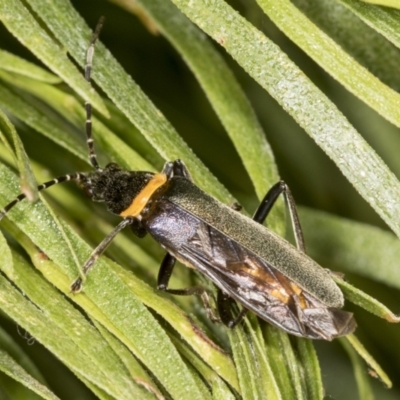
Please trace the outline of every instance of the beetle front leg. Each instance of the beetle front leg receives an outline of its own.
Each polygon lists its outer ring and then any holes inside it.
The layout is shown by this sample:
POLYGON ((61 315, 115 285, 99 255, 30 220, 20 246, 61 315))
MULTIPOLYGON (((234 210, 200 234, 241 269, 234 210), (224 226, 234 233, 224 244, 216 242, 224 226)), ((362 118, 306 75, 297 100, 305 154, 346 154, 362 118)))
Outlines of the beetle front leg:
POLYGON ((162 173, 166 174, 168 178, 172 178, 174 176, 179 176, 184 177, 192 182, 192 178, 189 171, 185 165, 181 160, 177 159, 177 160, 171 162, 167 162, 164 166, 162 172, 162 173))
POLYGON ((208 316, 214 323, 221 320, 217 317, 216 317, 210 303, 208 294, 204 287, 200 286, 196 286, 182 289, 169 289, 168 284, 172 274, 175 265, 176 259, 175 257, 168 253, 167 253, 162 261, 158 275, 157 284, 157 289, 175 295, 185 296, 194 295, 200 295, 203 305, 206 310, 208 316))
POLYGON ((93 266, 96 261, 105 250, 119 232, 132 223, 135 220, 132 218, 126 218, 118 224, 110 234, 94 249, 82 268, 81 276, 76 279, 70 287, 72 293, 77 293, 81 291, 83 281, 90 270, 93 266))
POLYGON ((284 181, 279 181, 269 190, 257 209, 253 216, 253 218, 256 222, 263 223, 271 210, 277 199, 280 194, 283 194, 288 208, 295 238, 297 246, 300 251, 305 252, 305 246, 304 237, 300 223, 294 199, 288 186, 284 181))

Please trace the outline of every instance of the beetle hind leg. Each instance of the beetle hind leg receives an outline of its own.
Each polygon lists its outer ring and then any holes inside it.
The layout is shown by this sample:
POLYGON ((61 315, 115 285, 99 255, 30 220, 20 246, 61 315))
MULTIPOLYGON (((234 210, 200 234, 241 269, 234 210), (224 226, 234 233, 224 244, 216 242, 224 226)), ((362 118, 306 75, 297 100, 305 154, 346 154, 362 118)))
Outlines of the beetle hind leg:
POLYGON ((234 300, 220 289, 218 289, 217 304, 218 311, 221 321, 225 325, 229 328, 233 328, 241 322, 242 322, 248 311, 246 308, 243 308, 235 318, 232 314, 232 305, 234 304, 234 300))
POLYGON ((174 265, 175 267, 176 258, 167 252, 161 264, 158 275, 157 284, 157 289, 174 295, 185 296, 195 295, 199 295, 202 301, 203 305, 206 310, 207 314, 211 321, 215 322, 219 322, 221 320, 216 315, 210 303, 209 297, 207 292, 205 288, 201 286, 195 286, 187 288, 179 289, 172 289, 168 288, 168 284, 173 271, 174 265))
POLYGON ((283 194, 289 211, 291 221, 296 242, 297 246, 300 251, 305 252, 305 244, 304 237, 300 223, 294 199, 289 188, 285 182, 281 180, 271 187, 255 212, 252 218, 257 222, 263 224, 268 215, 280 194, 283 194))

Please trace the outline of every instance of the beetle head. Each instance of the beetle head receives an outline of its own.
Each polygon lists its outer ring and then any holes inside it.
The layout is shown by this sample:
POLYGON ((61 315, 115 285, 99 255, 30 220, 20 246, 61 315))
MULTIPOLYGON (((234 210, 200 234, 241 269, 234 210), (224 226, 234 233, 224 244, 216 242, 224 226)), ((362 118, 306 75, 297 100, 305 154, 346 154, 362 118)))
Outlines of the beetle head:
POLYGON ((94 201, 99 202, 105 202, 109 211, 115 214, 119 214, 127 208, 132 202, 132 201, 149 182, 153 178, 154 174, 150 172, 138 171, 128 171, 121 169, 116 163, 110 163, 103 169, 99 169, 89 173, 86 179, 83 183, 84 192, 94 201))

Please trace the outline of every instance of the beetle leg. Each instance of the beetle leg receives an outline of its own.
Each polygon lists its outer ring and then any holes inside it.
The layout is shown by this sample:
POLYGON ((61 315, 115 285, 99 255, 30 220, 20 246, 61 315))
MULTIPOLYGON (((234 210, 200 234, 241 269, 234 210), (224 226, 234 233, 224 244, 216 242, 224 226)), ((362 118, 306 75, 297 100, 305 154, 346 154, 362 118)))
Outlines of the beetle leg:
POLYGON ((242 205, 237 202, 234 202, 229 206, 234 210, 239 212, 243 209, 242 205))
POLYGON ((168 286, 169 281, 172 274, 176 259, 175 257, 168 253, 167 253, 162 261, 158 275, 157 284, 157 289, 161 290, 174 295, 186 296, 193 295, 200 295, 203 304, 208 316, 213 322, 220 321, 219 317, 216 317, 212 308, 210 304, 209 297, 204 287, 200 286, 196 286, 183 289, 169 289, 168 286))
POLYGON ((160 290, 164 291, 168 291, 168 284, 173 271, 174 266, 177 259, 168 253, 167 253, 164 258, 160 266, 160 267, 157 280, 157 289, 160 290))
POLYGON ((161 173, 167 175, 168 178, 170 178, 174 175, 173 168, 173 162, 166 162, 164 165, 162 170, 161 173))
POLYGON ((178 159, 172 162, 167 162, 164 166, 162 172, 162 173, 166 174, 168 178, 170 178, 174 176, 179 176, 184 177, 189 180, 192 181, 192 179, 189 171, 185 165, 182 161, 178 159))
POLYGON ((185 165, 181 160, 178 159, 173 162, 174 175, 176 176, 180 176, 184 177, 189 180, 192 181, 192 178, 189 171, 185 165))
POLYGON ((279 181, 269 190, 257 209, 253 216, 254 220, 262 224, 265 220, 276 201, 279 195, 283 193, 289 212, 294 234, 297 246, 300 251, 305 252, 305 245, 304 238, 298 215, 294 199, 288 186, 284 181, 279 181))
POLYGON ((217 302, 217 306, 219 315, 222 322, 229 328, 233 328, 241 322, 244 318, 248 311, 249 310, 243 307, 237 317, 232 317, 231 307, 234 302, 234 300, 220 289, 218 289, 217 302))
POLYGON ((88 259, 83 266, 81 276, 76 279, 72 284, 70 288, 72 293, 76 293, 80 292, 82 285, 83 280, 91 269, 98 258, 105 250, 118 233, 128 225, 132 223, 133 218, 126 218, 118 224, 110 234, 106 237, 103 240, 93 251, 88 259))
POLYGON ((176 259, 175 257, 168 253, 167 253, 162 261, 158 275, 157 284, 157 289, 170 293, 170 294, 186 296, 189 295, 201 295, 205 292, 204 288, 200 286, 196 286, 183 289, 169 289, 168 286, 169 281, 172 274, 176 259))

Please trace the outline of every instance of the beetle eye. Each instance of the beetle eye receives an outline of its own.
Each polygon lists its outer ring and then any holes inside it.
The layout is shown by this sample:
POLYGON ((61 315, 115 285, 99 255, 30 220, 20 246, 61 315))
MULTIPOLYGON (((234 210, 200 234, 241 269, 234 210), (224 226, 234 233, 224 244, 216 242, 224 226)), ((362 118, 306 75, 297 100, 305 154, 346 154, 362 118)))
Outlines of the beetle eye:
POLYGON ((85 186, 83 189, 83 190, 87 197, 92 198, 93 196, 93 190, 91 186, 85 186))
POLYGON ((107 164, 106 167, 107 170, 120 170, 120 168, 118 164, 114 162, 111 162, 107 164))

